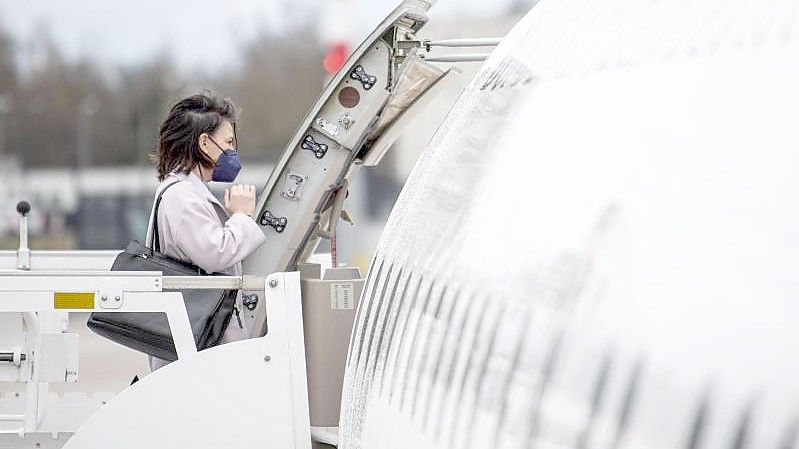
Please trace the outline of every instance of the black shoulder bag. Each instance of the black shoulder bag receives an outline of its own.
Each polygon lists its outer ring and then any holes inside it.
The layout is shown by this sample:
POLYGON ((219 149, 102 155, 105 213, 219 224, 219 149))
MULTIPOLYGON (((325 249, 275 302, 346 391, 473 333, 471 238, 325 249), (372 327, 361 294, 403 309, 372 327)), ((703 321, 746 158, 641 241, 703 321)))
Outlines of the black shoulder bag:
MULTIPOLYGON (((96 312, 91 314, 87 322, 89 329, 102 336, 122 345, 149 355, 170 361, 178 359, 167 319, 165 313, 119 312, 96 312)), ((180 291, 183 296, 195 342, 199 351, 219 344, 233 313, 238 290, 204 289, 190 289, 188 290, 163 290, 167 291, 180 291)), ((179 181, 165 186, 156 198, 153 214, 153 248, 149 248, 137 241, 130 242, 126 249, 115 258, 111 271, 159 271, 168 276, 192 276, 208 275, 203 270, 196 266, 171 258, 160 253, 161 248, 158 230, 158 210, 163 194, 179 181)))

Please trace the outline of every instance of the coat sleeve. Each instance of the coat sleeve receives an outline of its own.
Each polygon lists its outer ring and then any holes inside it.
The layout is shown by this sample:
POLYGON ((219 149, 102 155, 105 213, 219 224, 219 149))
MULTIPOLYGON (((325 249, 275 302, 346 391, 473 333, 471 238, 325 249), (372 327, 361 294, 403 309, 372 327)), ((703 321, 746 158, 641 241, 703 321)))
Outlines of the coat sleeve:
POLYGON ((210 273, 223 271, 241 261, 265 242, 265 237, 262 231, 252 218, 242 213, 233 213, 223 227, 216 216, 209 216, 206 210, 198 204, 190 203, 185 205, 180 215, 179 226, 174 234, 174 242, 193 263, 206 271, 210 273))

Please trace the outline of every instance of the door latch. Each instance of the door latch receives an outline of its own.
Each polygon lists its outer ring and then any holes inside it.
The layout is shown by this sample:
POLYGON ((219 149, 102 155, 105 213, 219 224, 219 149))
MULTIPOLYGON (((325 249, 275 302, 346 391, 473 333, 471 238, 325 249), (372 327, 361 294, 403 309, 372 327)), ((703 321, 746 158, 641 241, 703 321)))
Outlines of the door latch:
POLYGON ((295 201, 299 201, 300 197, 301 188, 308 178, 300 174, 294 173, 289 173, 286 178, 285 187, 281 194, 284 198, 295 201))

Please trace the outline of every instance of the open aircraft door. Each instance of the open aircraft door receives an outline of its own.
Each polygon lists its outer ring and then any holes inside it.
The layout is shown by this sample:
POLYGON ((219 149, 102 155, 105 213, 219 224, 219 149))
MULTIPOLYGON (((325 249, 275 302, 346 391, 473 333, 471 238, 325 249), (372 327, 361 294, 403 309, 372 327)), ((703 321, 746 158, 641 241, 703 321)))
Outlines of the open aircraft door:
MULTIPOLYGON (((255 218, 267 236, 267 242, 244 261, 244 274, 257 275, 294 270, 311 256, 321 238, 333 238, 348 183, 359 167, 376 165, 396 139, 400 136, 416 111, 428 104, 460 71, 454 67, 443 71, 416 53, 425 50, 425 44, 414 35, 427 21, 426 13, 432 2, 417 0, 406 0, 387 17, 359 46, 325 88, 290 141, 268 180, 257 203, 255 218)), ((249 291, 244 293, 245 319, 251 336, 260 336, 266 332, 263 292, 249 291)))

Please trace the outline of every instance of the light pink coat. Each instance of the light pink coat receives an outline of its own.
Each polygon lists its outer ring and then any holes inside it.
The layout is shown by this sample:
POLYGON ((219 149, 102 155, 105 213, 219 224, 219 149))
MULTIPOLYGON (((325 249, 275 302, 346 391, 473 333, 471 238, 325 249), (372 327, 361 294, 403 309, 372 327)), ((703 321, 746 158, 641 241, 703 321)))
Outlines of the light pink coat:
MULTIPOLYGON (((177 181, 182 181, 165 192, 159 207, 158 223, 161 252, 170 257, 195 264, 209 273, 223 273, 231 275, 242 275, 241 261, 265 242, 265 237, 261 229, 251 217, 239 212, 230 215, 225 208, 210 191, 205 182, 192 172, 190 174, 172 173, 156 188, 156 196, 164 187, 177 181)), ((222 343, 244 339, 247 334, 234 315, 227 328, 222 343)), ((146 241, 147 246, 152 244, 152 222, 153 218, 151 213, 146 241)), ((154 358, 150 363, 153 369, 163 366, 164 362, 154 358)), ((241 309, 240 296, 237 300, 237 307, 241 309)))

